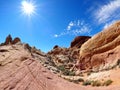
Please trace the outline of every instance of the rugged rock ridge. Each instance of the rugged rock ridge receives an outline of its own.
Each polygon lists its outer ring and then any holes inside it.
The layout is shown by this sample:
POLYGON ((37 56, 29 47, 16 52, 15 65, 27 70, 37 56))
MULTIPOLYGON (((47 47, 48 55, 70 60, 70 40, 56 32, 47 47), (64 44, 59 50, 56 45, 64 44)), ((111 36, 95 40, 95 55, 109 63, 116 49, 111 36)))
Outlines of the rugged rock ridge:
POLYGON ((74 69, 76 63, 79 59, 79 55, 80 51, 79 53, 80 50, 79 49, 84 42, 85 44, 85 40, 86 41, 91 37, 87 36, 79 36, 77 37, 71 42, 71 46, 68 48, 64 48, 60 47, 57 45, 54 46, 52 50, 47 53, 48 56, 52 58, 50 59, 53 60, 54 64, 55 62, 56 67, 63 67, 68 70, 70 70, 70 71, 74 69))
POLYGON ((92 69, 96 71, 110 68, 114 67, 120 59, 120 50, 119 52, 120 48, 120 21, 117 22, 101 32, 97 34, 90 39, 81 46, 80 51, 80 59, 78 63, 78 66, 81 70, 92 69))

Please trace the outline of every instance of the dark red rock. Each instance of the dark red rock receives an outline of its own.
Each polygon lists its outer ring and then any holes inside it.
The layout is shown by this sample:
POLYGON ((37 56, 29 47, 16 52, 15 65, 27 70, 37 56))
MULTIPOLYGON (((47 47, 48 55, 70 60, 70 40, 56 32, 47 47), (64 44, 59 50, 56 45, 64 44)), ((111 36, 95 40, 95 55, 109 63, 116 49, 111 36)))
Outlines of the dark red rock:
POLYGON ((82 44, 86 42, 86 41, 92 37, 89 36, 77 36, 71 43, 70 47, 72 48, 75 47, 80 48, 82 44))
POLYGON ((8 35, 6 38, 4 45, 12 44, 12 39, 11 35, 8 35))
POLYGON ((59 47, 60 46, 56 45, 52 48, 54 49, 59 48, 59 47))
POLYGON ((12 44, 17 44, 15 43, 21 42, 20 38, 16 37, 12 42, 12 44))

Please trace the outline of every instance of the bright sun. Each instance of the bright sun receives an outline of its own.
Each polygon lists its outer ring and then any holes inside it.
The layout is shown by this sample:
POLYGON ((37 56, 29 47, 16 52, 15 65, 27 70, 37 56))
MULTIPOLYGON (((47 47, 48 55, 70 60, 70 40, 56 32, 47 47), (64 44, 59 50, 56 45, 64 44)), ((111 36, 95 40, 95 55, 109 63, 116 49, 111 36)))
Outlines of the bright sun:
POLYGON ((22 13, 28 16, 29 17, 30 17, 34 14, 35 14, 36 5, 35 7, 34 3, 31 2, 26 0, 27 1, 22 1, 21 5, 22 13))

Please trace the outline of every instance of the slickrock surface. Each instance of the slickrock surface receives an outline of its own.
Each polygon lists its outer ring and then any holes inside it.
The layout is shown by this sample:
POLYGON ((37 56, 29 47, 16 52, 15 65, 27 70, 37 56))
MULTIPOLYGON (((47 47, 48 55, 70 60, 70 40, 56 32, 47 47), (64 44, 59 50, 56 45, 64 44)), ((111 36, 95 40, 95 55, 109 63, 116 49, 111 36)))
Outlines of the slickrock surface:
POLYGON ((80 55, 79 68, 81 69, 85 69, 85 70, 89 69, 93 69, 95 71, 106 69, 112 68, 116 66, 116 65, 120 63, 118 63, 120 59, 120 21, 117 22, 109 27, 109 28, 106 29, 94 36, 82 45, 80 49, 80 55))

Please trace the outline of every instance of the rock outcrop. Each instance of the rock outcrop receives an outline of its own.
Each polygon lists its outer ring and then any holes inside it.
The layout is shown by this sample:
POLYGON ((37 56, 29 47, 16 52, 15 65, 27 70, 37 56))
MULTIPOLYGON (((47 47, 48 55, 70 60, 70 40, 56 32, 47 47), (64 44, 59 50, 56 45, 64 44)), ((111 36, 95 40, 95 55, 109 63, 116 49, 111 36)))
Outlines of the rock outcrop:
POLYGON ((4 45, 7 45, 12 43, 12 39, 11 35, 8 35, 6 38, 4 45))
POLYGON ((120 50, 119 52, 120 48, 120 21, 117 22, 101 32, 97 34, 90 39, 81 46, 80 51, 80 59, 77 65, 81 70, 87 70, 91 69, 95 71, 106 69, 112 68, 117 65, 118 60, 120 60, 120 50))
POLYGON ((12 42, 12 44, 17 44, 15 43, 21 42, 20 38, 16 37, 12 42))
POLYGON ((6 38, 4 43, 1 43, 0 46, 7 45, 18 44, 16 43, 21 42, 20 38, 16 37, 15 39, 14 37, 14 41, 12 38, 10 34, 6 37, 6 38))
POLYGON ((89 39, 91 38, 88 36, 80 36, 76 37, 71 43, 71 46, 68 48, 62 48, 57 45, 55 45, 51 51, 47 53, 50 58, 51 56, 51 60, 53 60, 53 61, 57 67, 61 66, 68 70, 70 70, 70 71, 74 69, 76 63, 79 59, 79 55, 80 51, 79 53, 80 50, 79 49, 83 43, 84 43, 89 39))
POLYGON ((79 49, 77 48, 71 49, 73 48, 62 48, 58 46, 59 47, 55 48, 46 54, 50 57, 51 57, 51 58, 55 64, 56 66, 63 65, 65 65, 68 69, 69 67, 70 69, 69 64, 73 64, 72 67, 74 65, 79 58, 79 49))
POLYGON ((80 48, 82 44, 86 42, 86 41, 92 37, 89 36, 77 36, 71 43, 70 47, 73 48, 73 47, 80 48))

